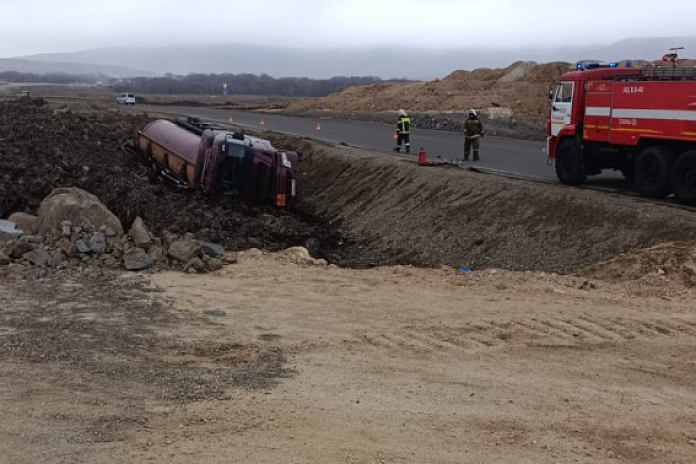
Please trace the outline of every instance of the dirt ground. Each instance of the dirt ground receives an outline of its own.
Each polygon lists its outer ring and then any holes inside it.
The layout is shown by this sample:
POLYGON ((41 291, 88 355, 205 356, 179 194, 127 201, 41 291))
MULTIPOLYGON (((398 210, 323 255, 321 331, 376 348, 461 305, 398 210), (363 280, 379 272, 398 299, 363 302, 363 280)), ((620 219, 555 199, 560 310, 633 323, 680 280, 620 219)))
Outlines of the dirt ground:
POLYGON ((0 286, 0 400, 4 413, 0 419, 0 453, 10 463, 248 462, 411 463, 693 463, 696 440, 696 320, 693 288, 658 274, 624 284, 572 276, 488 270, 460 276, 454 269, 428 270, 399 266, 362 271, 310 265, 304 254, 292 250, 268 256, 254 250, 241 254, 237 265, 204 277, 172 272, 145 276, 110 275, 8 283, 0 286))
POLYGON ((0 272, 0 462, 23 463, 338 463, 693 463, 696 452, 696 228, 692 212, 639 199, 481 175, 454 168, 424 169, 397 157, 279 137, 273 142, 306 150, 297 214, 216 201, 150 184, 138 174, 139 164, 118 148, 146 118, 87 108, 83 114, 27 102, 3 104, 0 113, 0 218, 19 210, 34 211, 40 199, 54 187, 71 185, 93 191, 128 225, 139 214, 155 230, 171 229, 221 240, 237 254, 237 263, 205 276, 172 272, 128 273, 96 268, 26 273, 0 272), (300 244, 332 264, 320 265, 302 248, 281 249, 300 244), (458 272, 464 263, 474 272, 458 272))

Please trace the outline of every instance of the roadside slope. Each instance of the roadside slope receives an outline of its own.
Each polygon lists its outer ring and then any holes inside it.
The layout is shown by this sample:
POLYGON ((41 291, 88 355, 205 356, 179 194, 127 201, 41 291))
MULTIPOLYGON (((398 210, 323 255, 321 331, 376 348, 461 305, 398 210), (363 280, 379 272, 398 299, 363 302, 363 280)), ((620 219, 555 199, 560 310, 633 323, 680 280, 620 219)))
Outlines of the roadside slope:
POLYGON ((412 159, 343 147, 333 147, 315 144, 305 147, 304 175, 300 183, 302 200, 299 207, 302 211, 337 223, 347 235, 362 238, 352 246, 360 246, 360 256, 372 256, 362 264, 414 264, 438 267, 467 265, 477 268, 495 267, 516 270, 531 270, 566 273, 605 260, 631 249, 648 247, 662 242, 696 240, 696 224, 693 213, 668 206, 656 205, 644 200, 556 185, 540 184, 469 172, 455 167, 418 167, 412 159))

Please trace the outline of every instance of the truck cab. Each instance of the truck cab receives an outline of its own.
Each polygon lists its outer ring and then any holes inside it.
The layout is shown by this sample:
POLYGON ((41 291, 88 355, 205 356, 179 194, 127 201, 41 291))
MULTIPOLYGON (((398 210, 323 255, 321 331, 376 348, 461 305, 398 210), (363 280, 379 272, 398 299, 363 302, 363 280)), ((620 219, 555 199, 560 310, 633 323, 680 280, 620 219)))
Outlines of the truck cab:
POLYGON ((556 174, 560 181, 567 184, 582 184, 588 176, 600 174, 604 170, 620 171, 628 181, 633 183, 641 195, 654 198, 663 198, 673 194, 681 203, 696 204, 696 68, 658 67, 635 68, 629 65, 622 67, 618 64, 578 63, 576 69, 563 75, 550 94, 550 108, 546 123, 548 157, 555 161, 556 174))
POLYGON ((269 203, 279 207, 289 207, 295 203, 297 193, 296 188, 295 170, 299 167, 301 153, 276 150, 267 140, 238 133, 208 129, 202 135, 202 144, 205 148, 200 176, 200 186, 205 193, 213 195, 233 195, 246 202, 258 204, 269 203))

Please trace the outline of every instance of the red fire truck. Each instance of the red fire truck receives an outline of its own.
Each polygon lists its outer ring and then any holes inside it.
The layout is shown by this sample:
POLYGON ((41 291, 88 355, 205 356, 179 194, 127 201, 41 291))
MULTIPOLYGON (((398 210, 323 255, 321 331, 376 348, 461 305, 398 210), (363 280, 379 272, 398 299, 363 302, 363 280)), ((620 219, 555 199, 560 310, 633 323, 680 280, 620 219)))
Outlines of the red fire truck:
POLYGON ((578 63, 575 71, 563 75, 554 90, 550 90, 551 108, 547 121, 548 157, 555 160, 556 172, 560 181, 567 184, 582 184, 588 176, 600 174, 605 169, 620 170, 628 180, 633 181, 637 190, 645 197, 663 198, 673 193, 679 202, 696 205, 696 68, 658 67, 639 68, 611 63, 606 65, 578 63))

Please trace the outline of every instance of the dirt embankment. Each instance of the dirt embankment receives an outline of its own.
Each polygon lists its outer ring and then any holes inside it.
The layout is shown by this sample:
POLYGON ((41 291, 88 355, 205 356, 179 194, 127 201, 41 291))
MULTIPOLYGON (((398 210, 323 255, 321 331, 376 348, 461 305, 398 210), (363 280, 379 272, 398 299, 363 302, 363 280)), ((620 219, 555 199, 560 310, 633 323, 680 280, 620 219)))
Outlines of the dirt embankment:
POLYGON ((635 198, 609 196, 603 193, 556 185, 538 184, 470 172, 454 167, 419 167, 411 160, 389 155, 376 156, 346 147, 333 148, 316 146, 306 158, 301 183, 301 210, 339 224, 345 235, 360 237, 361 256, 369 256, 367 264, 468 265, 478 269, 487 267, 558 272, 571 272, 587 265, 608 259, 633 248, 647 247, 664 242, 696 239, 696 227, 692 212, 654 204, 635 198))
POLYGON ((345 117, 389 123, 393 123, 397 109, 404 108, 410 113, 413 127, 439 130, 460 131, 470 107, 478 110, 489 132, 508 137, 523 139, 543 139, 544 120, 548 105, 548 88, 564 73, 571 69, 568 63, 539 64, 532 62, 517 62, 504 69, 479 69, 472 71, 456 71, 442 79, 428 82, 402 83, 381 83, 368 86, 353 87, 324 98, 314 99, 299 99, 289 103, 277 105, 283 112, 318 117, 345 117))
MULTIPOLYGON (((548 110, 548 100, 549 90, 564 73, 571 71, 573 67, 570 63, 556 62, 543 64, 519 61, 505 68, 493 69, 482 68, 471 71, 458 70, 443 78, 427 82, 399 83, 380 83, 368 86, 352 87, 324 98, 300 99, 287 103, 280 103, 270 107, 287 113, 317 117, 344 117, 394 123, 398 109, 406 109, 412 118, 412 124, 419 128, 459 131, 470 107, 477 109, 491 132, 511 138, 542 140, 545 136, 544 123, 548 110)), ((664 62, 641 62, 635 62, 633 66, 671 66, 664 62)), ((696 61, 680 60, 678 67, 694 67, 696 61)))
POLYGON ((290 103, 285 107, 286 111, 299 113, 326 110, 345 113, 356 112, 376 112, 395 111, 402 107, 411 112, 445 111, 464 112, 471 108, 480 109, 485 115, 507 117, 514 115, 539 114, 544 112, 547 104, 548 86, 570 69, 569 63, 553 63, 541 65, 531 62, 517 62, 506 68, 500 69, 479 69, 472 71, 456 71, 442 79, 428 82, 402 83, 381 83, 367 86, 353 87, 321 99, 300 99, 290 103))

